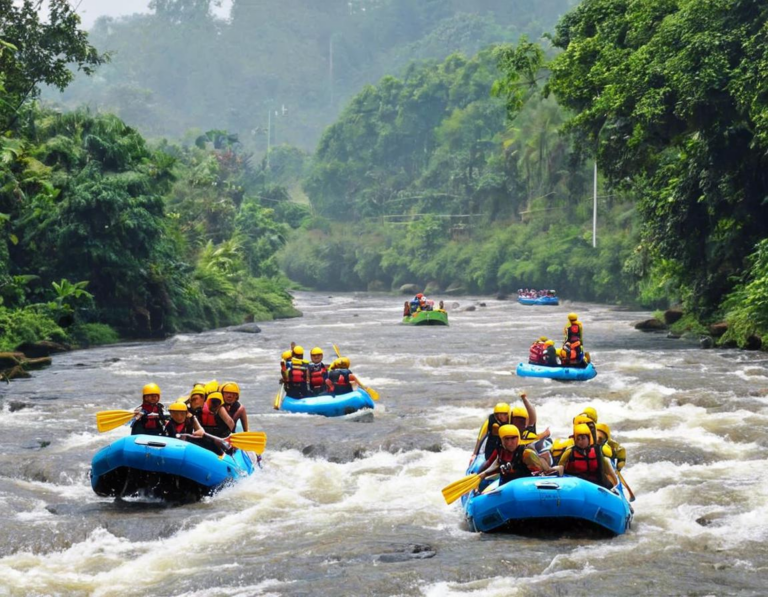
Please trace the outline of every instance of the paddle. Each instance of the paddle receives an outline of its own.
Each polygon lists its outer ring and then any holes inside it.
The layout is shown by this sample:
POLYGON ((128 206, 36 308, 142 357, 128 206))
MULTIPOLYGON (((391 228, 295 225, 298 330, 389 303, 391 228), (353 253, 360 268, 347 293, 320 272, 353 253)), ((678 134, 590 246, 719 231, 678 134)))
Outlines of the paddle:
POLYGON ((477 474, 472 474, 450 484, 441 490, 447 504, 451 504, 466 493, 477 488, 480 484, 482 478, 477 474))
POLYGON ((283 397, 284 388, 284 384, 281 383, 273 404, 273 408, 276 410, 280 409, 283 397))
MULTIPOLYGON (((357 382, 359 386, 369 394, 373 400, 379 400, 379 393, 373 389, 365 386, 361 381, 357 375, 356 376, 357 382)), ((340 352, 337 346, 334 344, 332 345, 337 356, 337 358, 341 358, 340 352)))
POLYGON ((630 498, 629 500, 630 502, 634 502, 636 498, 633 492, 623 477, 620 471, 617 469, 616 471, 619 478, 629 494, 630 498))
POLYGON ((96 413, 96 417, 97 427, 99 432, 105 432, 119 427, 128 422, 136 416, 136 413, 132 411, 120 410, 111 410, 109 411, 101 411, 96 413))
MULTIPOLYGON (((259 455, 263 453, 266 446, 267 437, 265 432, 241 432, 232 434, 224 439, 206 432, 204 435, 216 441, 229 444, 237 448, 247 451, 252 451, 259 455)), ((188 434, 183 434, 186 436, 195 437, 188 434)))

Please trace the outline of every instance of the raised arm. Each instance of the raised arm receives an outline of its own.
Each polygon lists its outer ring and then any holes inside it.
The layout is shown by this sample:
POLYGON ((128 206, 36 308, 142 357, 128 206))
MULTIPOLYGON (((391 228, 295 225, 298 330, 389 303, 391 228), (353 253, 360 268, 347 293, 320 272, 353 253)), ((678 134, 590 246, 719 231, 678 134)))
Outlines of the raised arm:
POLYGON ((537 421, 537 415, 535 409, 527 398, 527 394, 521 392, 520 397, 527 411, 528 415, 528 427, 535 426, 537 421))

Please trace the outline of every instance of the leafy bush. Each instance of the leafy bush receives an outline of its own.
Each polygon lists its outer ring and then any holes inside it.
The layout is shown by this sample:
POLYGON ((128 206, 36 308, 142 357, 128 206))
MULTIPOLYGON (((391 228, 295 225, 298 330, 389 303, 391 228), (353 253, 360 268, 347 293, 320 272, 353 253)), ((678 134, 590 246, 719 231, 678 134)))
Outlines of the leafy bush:
POLYGON ((116 330, 105 324, 95 323, 85 323, 71 326, 67 331, 70 339, 72 343, 80 347, 86 347, 117 343, 120 341, 120 337, 116 330))
POLYGON ((68 338, 64 330, 56 324, 50 314, 44 308, 30 307, 24 309, 12 310, 0 306, 0 351, 13 351, 20 345, 27 342, 37 342, 43 340, 48 340, 56 342, 66 342, 68 338))

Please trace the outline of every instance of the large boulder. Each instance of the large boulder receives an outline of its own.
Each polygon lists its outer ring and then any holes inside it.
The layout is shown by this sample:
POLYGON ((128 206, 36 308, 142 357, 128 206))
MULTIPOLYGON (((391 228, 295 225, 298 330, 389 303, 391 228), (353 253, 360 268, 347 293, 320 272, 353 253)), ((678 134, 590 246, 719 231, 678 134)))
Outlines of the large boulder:
POLYGON ((399 288, 399 292, 403 294, 407 294, 414 295, 421 292, 421 286, 414 284, 404 284, 399 288))
POLYGON ((441 290, 440 284, 436 281, 431 281, 427 283, 425 288, 424 293, 428 295, 431 294, 438 294, 441 290))
POLYGON ((727 332, 728 328, 728 323, 724 321, 722 322, 714 323, 709 326, 709 331, 710 335, 716 338, 720 338, 727 332))
POLYGON ((756 335, 750 335, 746 340, 744 348, 747 350, 761 350, 763 343, 762 338, 756 335))
POLYGON ((663 315, 665 324, 669 326, 673 324, 683 318, 684 312, 680 309, 667 309, 663 315))
POLYGON ((664 322, 656 318, 640 321, 633 324, 635 329, 642 331, 662 331, 668 329, 664 322))
POLYGON ((9 369, 19 365, 26 358, 24 354, 20 352, 0 352, 0 369, 9 369))
POLYGON ((709 336, 704 336, 700 338, 699 343, 701 348, 704 349, 710 349, 714 347, 714 343, 713 339, 709 336))
POLYGON ((35 358, 48 357, 52 354, 64 352, 71 350, 71 347, 66 345, 51 341, 40 341, 38 342, 26 342, 18 346, 16 350, 25 354, 27 357, 35 359, 35 358))
POLYGON ((251 333, 253 334, 261 332, 261 328, 257 324, 253 323, 247 323, 236 326, 227 327, 228 331, 246 333, 251 333))

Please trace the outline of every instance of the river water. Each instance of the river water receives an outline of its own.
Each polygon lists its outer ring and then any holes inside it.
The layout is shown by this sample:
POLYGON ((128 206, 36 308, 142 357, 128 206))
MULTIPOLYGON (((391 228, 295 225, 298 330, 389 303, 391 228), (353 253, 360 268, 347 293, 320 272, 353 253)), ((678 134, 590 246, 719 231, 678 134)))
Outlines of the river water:
POLYGON ((0 596, 62 595, 223 597, 227 596, 496 595, 765 595, 768 527, 768 469, 763 448, 768 442, 768 359, 764 353, 699 349, 695 342, 636 332, 630 324, 651 314, 587 303, 535 308, 481 297, 447 299, 452 326, 420 328, 399 325, 403 296, 299 293, 295 301, 304 318, 267 323, 257 335, 218 330, 151 343, 134 343, 56 355, 52 367, 0 389, 0 510, 3 520, 0 547, 0 596), (440 488, 462 477, 480 425, 498 400, 512 400, 525 390, 538 412, 539 430, 549 425, 555 438, 568 436, 572 417, 591 404, 629 453, 624 477, 636 495, 634 523, 628 534, 611 539, 579 536, 541 537, 469 533, 458 504, 445 505, 440 488), (264 469, 198 504, 175 506, 138 500, 119 502, 95 496, 87 476, 92 456, 101 447, 129 432, 127 426, 99 435, 94 424, 96 411, 137 407, 143 383, 159 383, 166 404, 189 390, 194 382, 213 378, 239 381, 252 429, 268 432, 264 469), (354 373, 382 395, 374 414, 333 419, 273 411, 280 354, 292 342, 326 349, 326 363, 333 359, 332 342, 351 358, 354 373), (569 310, 579 314, 599 376, 586 384, 517 378, 513 370, 537 335, 559 338, 569 310))

